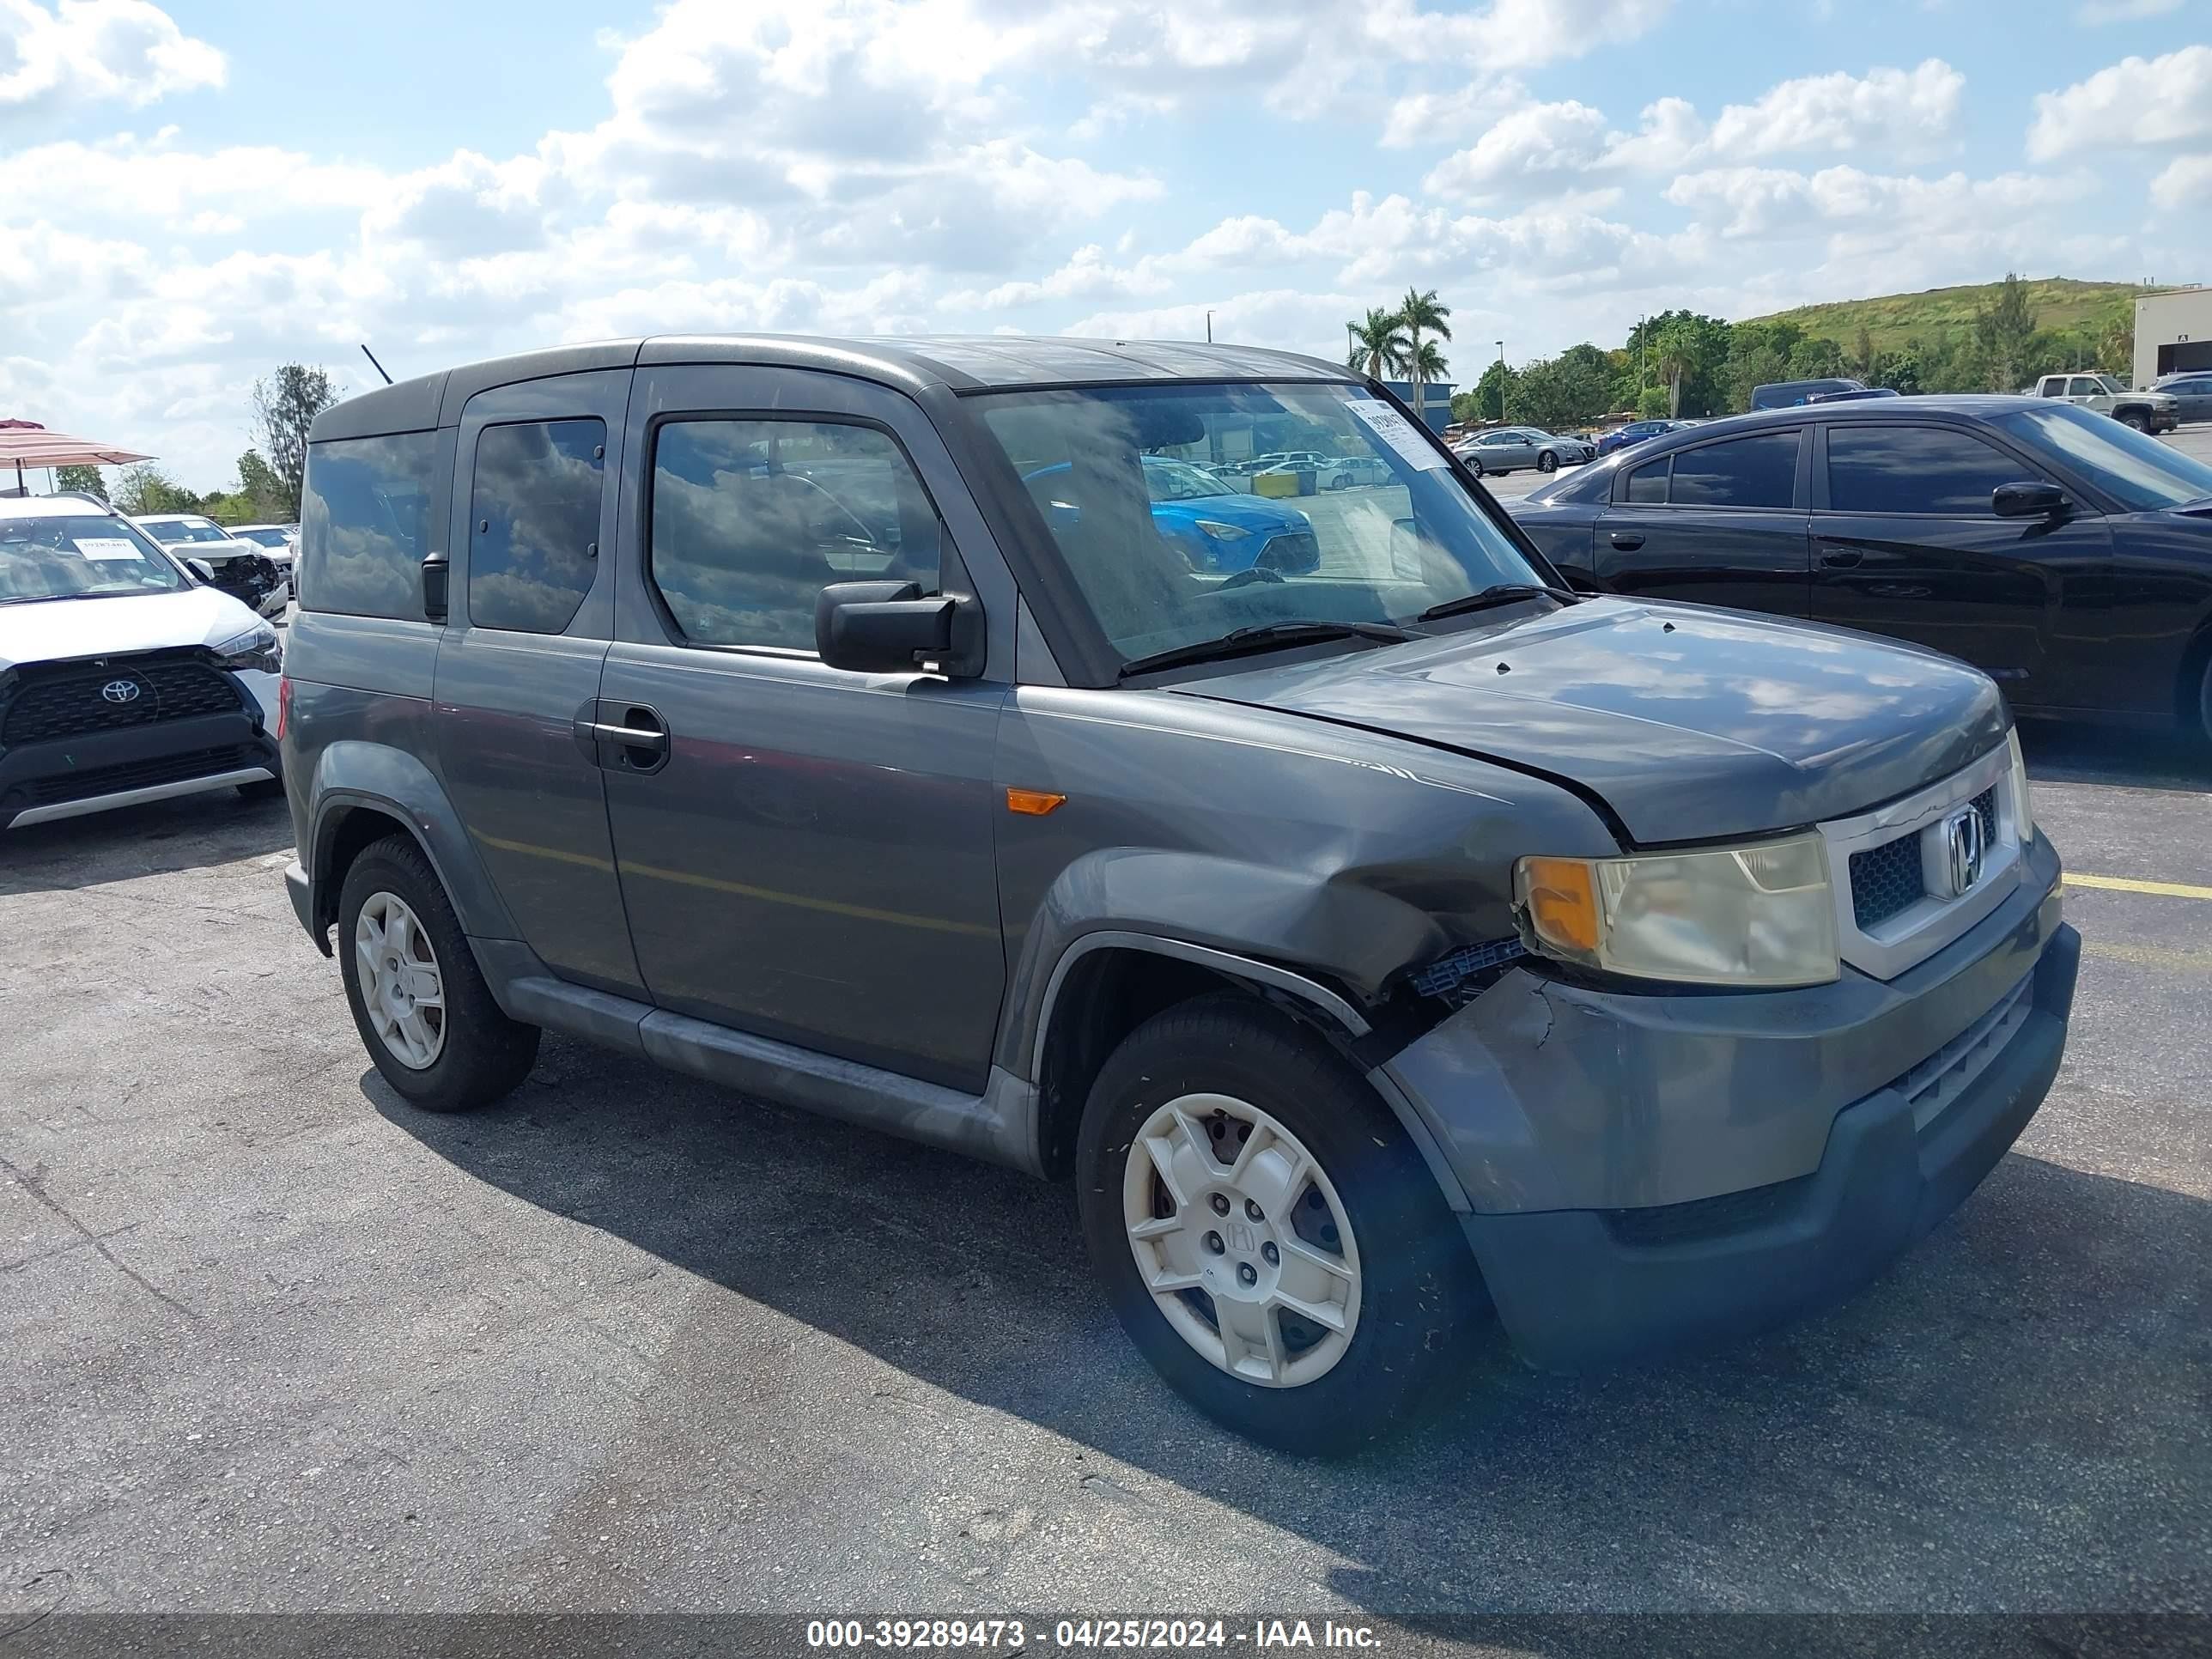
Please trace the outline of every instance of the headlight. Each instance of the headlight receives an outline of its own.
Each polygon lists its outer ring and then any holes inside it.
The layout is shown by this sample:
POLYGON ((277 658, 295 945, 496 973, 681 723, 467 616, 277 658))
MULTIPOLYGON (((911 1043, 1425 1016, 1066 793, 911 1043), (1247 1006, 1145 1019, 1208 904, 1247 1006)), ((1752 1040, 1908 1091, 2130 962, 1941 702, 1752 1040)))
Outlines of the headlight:
POLYGON ((1731 848, 1609 859, 1522 858, 1515 866, 1515 898, 1524 940, 1534 949, 1559 959, 1632 977, 1748 988, 1809 985, 1832 981, 1839 974, 1836 917, 1824 846, 1817 834, 1731 848))
POLYGON ((2008 738, 2011 783, 2019 842, 2024 847, 2033 840, 2034 828, 2029 781, 2015 727, 2008 738))
POLYGON ((1194 520, 1196 528, 1214 539, 1224 541, 1235 541, 1247 538, 1252 532, 1244 528, 1215 520, 1200 519, 1194 520))
POLYGON ((256 670, 273 673, 282 672, 283 660, 282 645, 275 630, 264 623, 213 647, 223 667, 234 670, 256 670))

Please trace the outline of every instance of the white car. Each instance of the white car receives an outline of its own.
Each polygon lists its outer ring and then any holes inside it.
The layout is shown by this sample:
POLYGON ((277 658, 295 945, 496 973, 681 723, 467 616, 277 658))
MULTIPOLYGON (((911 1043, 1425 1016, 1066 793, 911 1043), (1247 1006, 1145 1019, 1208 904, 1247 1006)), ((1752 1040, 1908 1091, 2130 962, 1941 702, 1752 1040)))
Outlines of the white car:
POLYGON ((283 648, 275 628, 233 597, 191 580, 178 558, 154 544, 130 521, 89 496, 57 495, 0 501, 0 830, 231 787, 256 798, 282 793, 277 733, 283 648))
POLYGON ((131 520, 169 551, 205 568, 210 582, 265 616, 282 616, 289 598, 289 558, 280 566, 274 551, 252 540, 238 538, 213 520, 199 514, 169 513, 137 515, 131 520))
POLYGON ((228 526, 228 533, 234 539, 252 542, 259 547, 285 577, 289 595, 296 598, 295 562, 300 539, 299 526, 270 524, 228 526))

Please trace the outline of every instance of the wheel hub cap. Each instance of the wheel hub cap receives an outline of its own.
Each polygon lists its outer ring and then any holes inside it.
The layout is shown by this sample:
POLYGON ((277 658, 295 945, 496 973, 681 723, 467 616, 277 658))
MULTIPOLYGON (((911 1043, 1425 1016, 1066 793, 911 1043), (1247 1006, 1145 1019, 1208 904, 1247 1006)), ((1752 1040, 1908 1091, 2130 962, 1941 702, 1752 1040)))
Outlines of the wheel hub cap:
POLYGON ((1359 1258, 1345 1209, 1325 1170, 1289 1130, 1263 1109, 1231 1097, 1194 1093, 1158 1108, 1131 1146, 1125 1178, 1125 1224, 1138 1269, 1161 1313, 1191 1346, 1221 1370, 1258 1386, 1293 1387, 1317 1379, 1341 1360, 1357 1326, 1361 1285, 1359 1258))
POLYGON ((387 1052, 401 1064, 413 1070, 428 1069, 442 1054, 446 1023, 441 972, 434 950, 415 912, 396 895, 380 891, 365 901, 357 918, 355 943, 360 994, 369 1020, 387 1052))

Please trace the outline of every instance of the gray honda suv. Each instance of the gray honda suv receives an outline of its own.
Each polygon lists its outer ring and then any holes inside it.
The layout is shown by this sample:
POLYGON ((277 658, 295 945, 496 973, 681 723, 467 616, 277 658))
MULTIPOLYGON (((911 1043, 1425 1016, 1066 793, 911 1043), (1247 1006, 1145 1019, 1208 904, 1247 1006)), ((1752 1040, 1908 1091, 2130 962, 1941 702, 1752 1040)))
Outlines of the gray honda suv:
POLYGON ((313 426, 281 737, 300 858, 285 877, 307 932, 337 960, 363 1043, 390 1087, 426 1111, 485 1106, 522 1082, 547 1028, 860 1126, 1073 1182, 1095 1267, 1136 1346, 1199 1408, 1277 1446, 1341 1450, 1389 1430, 1492 1321, 1532 1364, 1566 1369, 1747 1330, 1856 1288, 1960 1203, 2022 1130, 2058 1068, 2079 956, 2002 699, 1988 678, 1935 653, 1765 617, 1571 592, 1479 485, 1382 387, 1322 361, 1231 347, 1098 342, 672 337, 569 347, 436 373, 341 404, 313 426), (1290 448, 1356 458, 1385 483, 1353 491, 1154 501, 1146 457, 1218 466, 1290 448))

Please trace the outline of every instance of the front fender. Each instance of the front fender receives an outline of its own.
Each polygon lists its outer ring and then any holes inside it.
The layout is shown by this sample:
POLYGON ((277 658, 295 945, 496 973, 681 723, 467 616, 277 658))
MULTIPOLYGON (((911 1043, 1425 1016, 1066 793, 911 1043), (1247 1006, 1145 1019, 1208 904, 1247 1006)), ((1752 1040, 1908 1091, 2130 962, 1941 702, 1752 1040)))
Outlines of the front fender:
POLYGON ((1026 929, 1009 984, 1007 1017, 1002 1020, 994 1061, 1016 1075, 1034 1081, 1040 1036, 1048 1026, 1052 992, 1097 934, 1134 935, 1217 952, 1293 975, 1318 976, 1321 996, 1277 982, 1347 1028, 1348 1036, 1362 1035, 1327 1002, 1334 1000, 1358 1017, 1356 1001, 1375 996, 1391 973, 1441 954, 1449 942, 1440 924, 1421 908, 1384 892, 1301 867, 1266 866, 1195 853, 1124 848, 1097 850, 1073 860, 1048 888, 1026 929), (1331 981, 1350 994, 1350 1005, 1330 988, 1331 981))
POLYGON ((521 935, 464 830, 461 819, 437 778, 419 758, 402 750, 367 741, 340 741, 327 745, 318 757, 308 795, 311 854, 307 860, 313 915, 325 926, 335 913, 336 896, 331 882, 333 852, 349 813, 366 808, 397 818, 411 832, 441 880, 466 933, 475 938, 520 939, 521 935))

